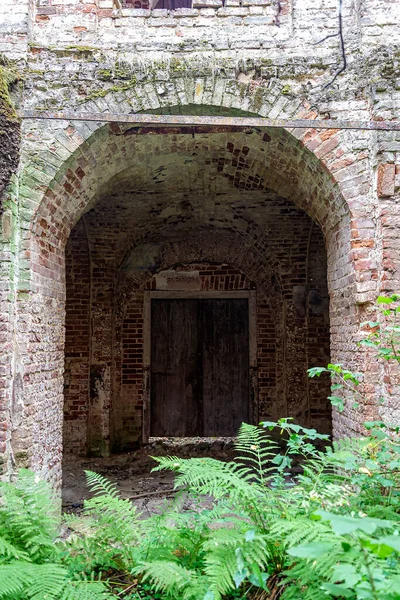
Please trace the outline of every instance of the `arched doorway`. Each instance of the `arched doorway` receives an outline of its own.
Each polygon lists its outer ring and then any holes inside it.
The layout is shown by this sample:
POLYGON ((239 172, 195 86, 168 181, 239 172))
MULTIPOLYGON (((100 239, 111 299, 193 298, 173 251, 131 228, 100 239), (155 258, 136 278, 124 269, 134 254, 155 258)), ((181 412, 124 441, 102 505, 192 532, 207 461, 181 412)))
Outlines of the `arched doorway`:
MULTIPOLYGON (((327 340, 328 293, 336 314, 353 322, 351 299, 350 219, 348 209, 338 188, 320 161, 285 130, 241 131, 152 130, 148 132, 106 126, 99 129, 71 155, 56 174, 36 212, 25 246, 30 250, 32 293, 28 300, 20 297, 19 314, 29 311, 33 298, 36 309, 29 317, 42 351, 31 360, 31 375, 25 380, 24 397, 36 398, 38 381, 44 394, 42 403, 34 405, 32 418, 38 434, 29 448, 31 462, 57 480, 60 470, 63 388, 65 384, 70 447, 106 454, 117 440, 116 396, 119 383, 116 363, 121 359, 117 342, 125 300, 159 270, 190 263, 220 263, 236 268, 266 290, 265 305, 269 321, 275 329, 274 356, 263 378, 259 375, 259 394, 263 385, 271 388, 272 370, 277 373, 273 416, 296 413, 295 405, 303 389, 297 385, 300 380, 307 386, 305 371, 314 350, 323 352, 316 357, 318 364, 326 362, 328 343, 319 346, 322 329, 327 340), (69 277, 67 309, 70 317, 75 310, 71 297, 77 302, 82 319, 67 333, 79 339, 80 376, 67 371, 64 380, 63 323, 65 276, 69 277), (82 264, 65 268, 65 248, 68 238, 67 257, 82 255, 82 264), (144 263, 134 271, 137 250, 144 251, 144 263), (312 325, 319 318, 326 320, 321 331, 312 325), (321 284, 315 290, 312 285, 315 276, 321 284), (86 434, 82 437, 82 423, 88 424, 86 434), (293 373, 288 379, 281 376, 283 371, 293 373), (171 259, 179 249, 179 258, 171 259), (92 450, 85 445, 89 438, 92 450), (80 404, 85 394, 86 405, 80 404)), ((349 345, 339 336, 341 323, 331 319, 331 348, 335 357, 345 357, 349 345)), ((310 420, 327 408, 313 405, 311 386, 307 392, 307 410, 299 412, 310 420)), ((24 448, 25 440, 15 436, 16 447, 24 448)))
MULTIPOLYGON (((327 402, 328 380, 307 381, 306 368, 329 363, 329 299, 327 283, 327 258, 322 228, 297 204, 276 192, 276 188, 287 194, 289 182, 264 166, 264 153, 269 162, 278 161, 275 148, 281 148, 283 138, 290 145, 290 135, 279 132, 267 134, 230 132, 195 133, 184 129, 180 132, 154 131, 146 135, 118 134, 117 141, 123 140, 124 155, 114 176, 106 181, 71 234, 66 249, 67 294, 64 451, 100 455, 131 448, 151 434, 231 434, 241 418, 254 422, 286 416, 325 432, 331 432, 331 411, 327 402), (208 335, 205 326, 190 324, 187 310, 201 320, 208 304, 209 331, 218 329, 217 299, 226 299, 228 313, 242 292, 243 310, 241 333, 246 349, 240 358, 232 336, 220 336, 220 345, 230 346, 232 369, 228 368, 229 359, 212 376, 203 356, 208 355, 218 364, 219 348, 197 338, 208 335), (180 313, 168 318, 178 324, 181 318, 193 339, 187 340, 183 330, 173 349, 166 346, 156 353, 163 336, 172 339, 172 332, 156 312, 155 300, 163 297, 171 309, 171 300, 181 298, 180 313), (247 402, 227 426, 228 405, 234 401, 232 394, 210 391, 230 384, 231 389, 240 383, 247 402), (155 425, 154 406, 168 403, 163 415, 178 420, 186 413, 186 424, 177 429, 172 422, 155 425), (194 412, 194 420, 204 411, 221 422, 205 425, 205 414, 201 425, 189 424, 187 413, 194 412), (191 345, 197 349, 191 367, 183 361, 191 345), (168 371, 171 355, 182 355, 173 373, 168 371), (168 379, 167 389, 158 399, 155 389, 168 379), (212 395, 218 406, 213 412, 204 408, 212 395), (235 378, 246 354, 246 374, 235 378), (164 373, 153 364, 164 356, 164 373), (155 336, 150 322, 165 330, 155 336), (129 149, 136 158, 129 160, 129 149)), ((233 319, 219 327, 236 329, 233 319)), ((311 200, 302 198, 303 207, 311 200)))

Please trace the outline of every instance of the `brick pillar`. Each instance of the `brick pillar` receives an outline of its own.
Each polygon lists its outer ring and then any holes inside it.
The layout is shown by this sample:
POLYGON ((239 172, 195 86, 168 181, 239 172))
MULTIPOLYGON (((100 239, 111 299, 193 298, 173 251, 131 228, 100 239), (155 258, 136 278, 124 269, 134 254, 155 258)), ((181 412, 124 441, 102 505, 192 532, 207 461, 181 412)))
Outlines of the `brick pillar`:
POLYGON ((113 360, 113 347, 115 330, 114 321, 113 293, 115 272, 103 263, 100 268, 96 264, 96 258, 94 256, 92 266, 91 332, 91 348, 87 441, 87 447, 89 455, 108 455, 110 451, 110 423, 111 401, 113 382, 112 372, 113 360))

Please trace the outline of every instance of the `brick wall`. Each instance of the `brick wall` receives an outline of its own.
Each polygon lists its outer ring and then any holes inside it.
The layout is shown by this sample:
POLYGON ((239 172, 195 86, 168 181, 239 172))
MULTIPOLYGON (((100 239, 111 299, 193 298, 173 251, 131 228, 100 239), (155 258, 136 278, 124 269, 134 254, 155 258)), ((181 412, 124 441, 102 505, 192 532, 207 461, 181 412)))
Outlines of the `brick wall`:
POLYGON ((80 221, 72 231, 66 249, 66 325, 65 348, 64 397, 64 438, 66 447, 71 451, 79 452, 86 451, 86 438, 82 439, 82 432, 86 433, 89 403, 90 370, 91 358, 90 352, 91 314, 91 273, 90 254, 84 221, 80 221))
MULTIPOLYGON (((135 291, 158 270, 187 262, 210 261, 233 265, 274 298, 259 296, 261 340, 275 328, 277 362, 287 373, 259 368, 259 389, 273 381, 276 395, 271 401, 278 410, 327 410, 313 381, 307 391, 308 408, 296 380, 307 386, 301 366, 306 335, 308 356, 321 363, 327 332, 321 311, 321 298, 311 279, 326 271, 330 302, 331 358, 364 374, 365 403, 358 409, 332 414, 335 436, 360 432, 365 418, 399 419, 397 375, 358 347, 361 323, 374 315, 373 301, 380 292, 399 290, 399 242, 400 138, 397 131, 317 130, 311 126, 314 118, 378 121, 398 119, 399 18, 397 5, 389 0, 344 1, 344 34, 348 66, 332 86, 327 86, 341 62, 337 37, 330 37, 320 44, 314 44, 337 30, 337 0, 245 1, 227 0, 225 8, 210 0, 177 11, 117 8, 112 0, 31 0, 12 3, 6 1, 0 19, 0 50, 21 72, 21 82, 12 93, 19 109, 71 110, 81 113, 171 112, 181 114, 257 115, 276 119, 308 118, 311 127, 299 130, 227 131, 144 129, 85 121, 23 121, 20 167, 9 192, 0 234, 0 305, 1 331, 0 396, 1 443, 6 466, 29 464, 57 483, 60 479, 65 292, 64 253, 68 235, 86 212, 91 260, 91 384, 67 390, 67 409, 89 397, 87 420, 70 420, 68 437, 75 451, 83 451, 86 437, 93 452, 108 452, 124 415, 112 399, 120 397, 122 380, 113 375, 121 370, 122 310, 135 291), (310 222, 292 238, 299 239, 299 257, 309 248, 309 267, 284 245, 275 225, 283 220, 264 208, 271 193, 295 205, 322 228, 328 264, 318 258, 322 242, 310 235, 310 222), (271 316, 271 302, 285 313, 278 323, 271 316), (389 400, 382 406, 375 400, 382 394, 389 400), (226 240, 223 254, 218 242, 226 240), (143 270, 134 271, 141 259, 143 270)), ((83 266, 72 266, 68 277, 74 278, 83 266)), ((78 370, 70 350, 67 367, 78 370)), ((135 429, 127 414, 128 438, 135 429)), ((296 217, 288 220, 296 225, 306 222, 296 217)), ((69 316, 74 310, 69 292, 69 316)), ((267 343, 262 352, 272 353, 267 343)))

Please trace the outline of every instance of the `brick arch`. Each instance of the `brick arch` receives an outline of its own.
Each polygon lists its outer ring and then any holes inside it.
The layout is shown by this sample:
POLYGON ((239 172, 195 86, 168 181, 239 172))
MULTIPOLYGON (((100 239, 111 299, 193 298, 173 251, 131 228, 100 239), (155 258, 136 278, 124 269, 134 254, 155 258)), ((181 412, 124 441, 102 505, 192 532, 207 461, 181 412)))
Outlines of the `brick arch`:
MULTIPOLYGON (((34 408, 34 430, 23 439, 15 437, 13 444, 18 453, 29 453, 31 462, 37 470, 47 472, 56 481, 60 479, 62 386, 63 382, 63 322, 65 289, 64 248, 71 229, 85 211, 91 208, 113 178, 118 179, 128 167, 133 154, 129 151, 145 137, 124 135, 125 131, 110 133, 109 127, 91 123, 62 123, 48 125, 47 137, 52 139, 43 152, 37 143, 31 143, 33 161, 27 156, 21 176, 20 200, 23 204, 20 251, 25 272, 20 284, 20 299, 17 310, 21 327, 16 333, 24 353, 18 358, 24 378, 23 396, 34 408), (27 345, 26 329, 32 332, 27 345)), ((323 228, 328 254, 329 283, 332 311, 332 358, 364 368, 356 352, 355 334, 360 317, 355 299, 363 302, 375 292, 376 270, 372 262, 367 264, 365 254, 374 243, 374 225, 365 213, 362 196, 369 193, 369 188, 362 176, 366 163, 365 154, 351 152, 350 134, 344 131, 324 132, 313 130, 289 131, 273 129, 252 133, 251 164, 257 175, 264 177, 265 188, 283 191, 286 197, 308 213, 323 228), (344 322, 350 342, 341 338, 344 322)), ((185 91, 180 99, 182 106, 197 105, 201 111, 201 104, 231 109, 236 102, 217 95, 218 78, 213 83, 213 95, 198 94, 195 82, 181 81, 185 91)), ((261 105, 249 93, 243 105, 248 112, 268 117, 275 101, 265 91, 261 105)), ((277 117, 315 118, 315 114, 295 100, 289 100, 277 117)), ((224 147, 224 166, 217 174, 234 184, 229 171, 235 150, 235 141, 227 134, 226 144, 233 144, 234 152, 224 147)), ((336 433, 354 430, 354 415, 348 414, 343 417, 335 416, 334 427, 336 433)), ((149 101, 143 101, 140 111, 166 110, 151 92, 156 84, 147 83, 149 101)), ((114 113, 116 96, 112 92, 103 99, 101 110, 114 113)), ((134 109, 128 90, 117 98, 122 110, 134 109)), ((88 103, 83 110, 98 112, 98 106, 88 103)), ((25 125, 24 134, 30 136, 29 125, 25 125)))
MULTIPOLYGON (((187 232, 184 239, 172 242, 164 241, 160 253, 160 259, 154 269, 131 272, 124 272, 120 275, 116 295, 116 313, 119 319, 123 318, 126 307, 135 293, 146 285, 147 281, 157 273, 171 267, 176 264, 209 262, 220 263, 227 263, 239 270, 259 286, 263 286, 268 291, 269 299, 276 300, 281 294, 281 279, 277 267, 277 261, 270 248, 267 258, 255 244, 251 245, 236 234, 222 231, 217 232, 192 230, 187 232)), ((125 257, 125 262, 129 262, 129 255, 125 257)), ((124 265, 120 267, 121 271, 124 265)))
MULTIPOLYGON (((208 138, 216 163, 208 167, 204 159, 205 172, 212 172, 240 189, 271 189, 294 203, 320 224, 325 234, 329 254, 333 250, 349 255, 350 233, 359 234, 356 228, 351 229, 349 208, 339 190, 326 170, 311 152, 304 148, 289 134, 281 129, 252 134, 250 144, 244 133, 238 138, 226 133, 217 138, 211 133, 208 138), (238 164, 252 174, 245 178, 242 171, 237 181, 235 173, 238 164), (347 229, 346 247, 339 245, 334 241, 339 235, 343 243, 342 233, 347 229)), ((71 229, 84 210, 88 209, 96 203, 96 198, 107 195, 111 185, 122 185, 134 155, 144 156, 142 149, 145 145, 146 136, 110 136, 102 129, 95 137, 87 155, 76 157, 76 164, 71 162, 59 182, 55 182, 47 192, 30 225, 31 235, 40 247, 38 253, 45 251, 51 254, 55 264, 62 262, 63 249, 71 229), (89 164, 89 173, 83 171, 84 163, 89 164), (110 171, 109 164, 118 171, 110 171)), ((173 150, 178 157, 186 155, 176 149, 176 135, 170 134, 161 139, 166 152, 173 150)), ((53 293, 62 296, 63 281, 58 278, 52 281, 53 293)), ((186 153, 198 147, 197 139, 187 144, 186 153)), ((47 258, 41 260, 50 273, 52 266, 47 258)), ((338 261, 332 256, 330 265, 338 261)), ((30 242, 26 241, 24 245, 29 248, 30 242)), ((331 287, 335 283, 331 276, 331 287)))
MULTIPOLYGON (((40 221, 51 212, 61 241, 66 239, 69 229, 73 226, 96 195, 102 184, 111 178, 98 161, 100 155, 107 161, 120 158, 115 155, 114 137, 105 149, 110 126, 91 122, 61 122, 60 126, 49 125, 49 138, 54 128, 53 138, 45 150, 33 149, 34 159, 31 163, 27 155, 25 167, 28 184, 21 194, 26 200, 30 214, 31 227, 40 227, 40 221), (35 200, 29 198, 32 187, 35 191, 35 200), (69 198, 68 207, 63 206, 69 198)), ((285 119, 303 118, 311 121, 319 116, 304 102, 300 102, 297 97, 287 96, 279 111, 274 106, 280 93, 278 88, 271 89, 242 83, 236 80, 227 81, 219 76, 212 79, 198 78, 194 81, 184 79, 175 81, 175 89, 180 90, 179 97, 158 93, 160 82, 146 80, 140 85, 144 95, 139 99, 135 90, 131 89, 115 92, 111 90, 101 101, 90 100, 74 108, 80 114, 98 112, 110 113, 121 112, 189 113, 198 114, 223 112, 269 117, 273 111, 274 118, 285 119)), ((366 155, 354 156, 348 152, 350 135, 348 131, 282 130, 278 132, 280 146, 289 139, 298 140, 297 150, 306 154, 307 170, 303 184, 313 184, 316 176, 325 179, 326 195, 324 202, 329 202, 329 211, 318 205, 312 193, 306 212, 321 224, 334 212, 338 219, 349 211, 350 203, 343 200, 350 194, 342 194, 342 181, 347 180, 346 171, 356 163, 365 160, 366 155)), ((282 156, 278 154, 271 166, 276 172, 280 184, 283 171, 282 156)), ((295 197, 296 184, 288 185, 295 172, 287 167, 288 191, 299 202, 301 192, 295 197)), ((132 127, 118 126, 113 129, 122 133, 132 127)), ((263 139, 269 138, 271 132, 263 131, 263 139)), ((25 135, 30 136, 29 125, 25 125, 25 135)), ((290 157, 295 161, 299 160, 299 153, 290 157)), ((272 130, 272 136, 276 137, 276 130, 272 130)))
MULTIPOLYGON (((271 189, 295 203, 320 224, 326 234, 342 219, 349 214, 349 206, 341 192, 341 185, 334 180, 334 175, 316 155, 290 133, 283 129, 269 129, 255 132, 251 135, 226 133, 208 134, 211 152, 219 154, 220 164, 212 165, 223 176, 242 189, 271 189), (243 164, 245 169, 251 169, 249 177, 243 172, 239 178, 232 172, 237 163, 243 164)), ((105 125, 95 133, 76 150, 64 164, 50 184, 40 204, 36 205, 30 221, 30 230, 36 235, 45 233, 51 243, 64 244, 70 230, 84 212, 90 207, 129 171, 135 156, 141 155, 146 146, 145 135, 113 135, 105 125)), ((174 138, 180 131, 165 129, 163 149, 167 152, 182 153, 174 138)), ((198 139, 194 139, 193 143, 185 145, 184 153, 199 149, 198 139)), ((340 168, 344 161, 337 161, 340 168)), ((29 196, 29 188, 25 193, 29 196)), ((339 145, 337 138, 335 144, 339 145)))

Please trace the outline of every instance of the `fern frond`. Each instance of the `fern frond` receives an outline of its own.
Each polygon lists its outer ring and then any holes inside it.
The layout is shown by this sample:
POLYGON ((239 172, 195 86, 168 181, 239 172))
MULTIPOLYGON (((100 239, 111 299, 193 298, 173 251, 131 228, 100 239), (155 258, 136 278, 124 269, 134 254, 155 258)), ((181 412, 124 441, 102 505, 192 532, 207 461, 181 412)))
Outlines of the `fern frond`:
POLYGON ((0 507, 0 528, 2 539, 12 545, 15 549, 28 555, 31 562, 40 562, 44 560, 52 560, 55 548, 52 541, 57 537, 60 518, 49 486, 38 478, 33 472, 21 470, 16 482, 12 484, 4 482, 0 482, 0 490, 2 501, 0 507))
POLYGON ((25 562, 30 562, 29 555, 25 552, 17 548, 12 544, 8 541, 2 537, 0 537, 0 564, 5 564, 13 560, 21 560, 25 562))
POLYGON ((270 534, 271 539, 284 540, 285 546, 289 548, 302 543, 309 543, 315 541, 337 541, 337 537, 328 525, 320 521, 313 521, 306 518, 298 517, 292 520, 280 519, 271 527, 270 534))
POLYGON ((152 471, 165 469, 174 470, 177 474, 175 482, 175 487, 184 487, 190 492, 198 494, 210 495, 216 500, 230 496, 233 502, 242 495, 247 497, 255 501, 268 491, 267 488, 263 489, 256 485, 251 485, 237 473, 231 463, 227 463, 210 458, 203 458, 179 459, 176 457, 155 457, 159 465, 152 471))
POLYGON ((266 537, 248 528, 245 523, 236 521, 237 528, 233 529, 222 528, 212 532, 203 547, 205 551, 205 572, 208 577, 209 589, 215 593, 223 595, 233 591, 236 587, 234 579, 236 574, 246 568, 251 571, 255 564, 260 570, 265 568, 267 560, 267 542, 266 537), (240 553, 240 561, 237 554, 240 553))
POLYGON ((99 495, 106 496, 111 498, 115 498, 119 496, 119 492, 116 486, 105 477, 101 475, 91 471, 85 469, 87 484, 90 489, 94 494, 99 495))
POLYGON ((104 540, 117 541, 123 546, 128 547, 133 544, 137 543, 140 538, 140 524, 135 506, 127 499, 120 499, 118 490, 115 485, 110 482, 104 477, 90 471, 86 471, 88 484, 91 489, 96 495, 84 503, 84 516, 96 518, 96 528, 104 540))
POLYGON ((166 592, 167 598, 187 600, 203 600, 204 596, 207 591, 206 582, 194 572, 183 567, 175 562, 159 561, 153 561, 151 562, 144 562, 139 565, 139 572, 144 573, 142 581, 150 580, 152 583, 156 592, 166 592))
POLYGON ((275 456, 278 446, 269 437, 265 430, 257 426, 242 423, 237 435, 237 439, 235 443, 235 449, 238 455, 235 461, 236 465, 236 470, 240 472, 240 476, 253 477, 259 484, 263 485, 271 478, 267 475, 272 472, 271 461, 275 456), (245 465, 249 465, 246 469, 245 465))
POLYGON ((33 600, 57 600, 63 588, 68 575, 66 570, 59 565, 53 564, 48 564, 38 565, 20 561, 0 566, 0 599, 6 600, 18 594, 25 593, 27 597, 33 600))
POLYGON ((72 581, 68 581, 64 586, 61 594, 59 600, 115 600, 115 595, 108 591, 103 583, 96 581, 84 581, 78 582, 72 581))

